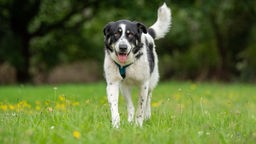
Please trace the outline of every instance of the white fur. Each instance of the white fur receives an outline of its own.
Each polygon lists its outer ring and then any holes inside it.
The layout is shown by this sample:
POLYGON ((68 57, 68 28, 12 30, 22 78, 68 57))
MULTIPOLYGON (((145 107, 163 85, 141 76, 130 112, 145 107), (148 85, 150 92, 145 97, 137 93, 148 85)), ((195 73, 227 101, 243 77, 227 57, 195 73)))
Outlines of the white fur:
MULTIPOLYGON (((143 33, 141 37, 141 42, 144 44, 140 51, 144 54, 138 59, 135 59, 135 56, 131 53, 128 59, 129 63, 132 62, 130 66, 126 68, 126 76, 124 80, 119 73, 119 70, 114 61, 116 57, 114 54, 108 53, 106 49, 105 52, 104 67, 106 82, 107 80, 107 95, 110 106, 113 127, 118 128, 120 125, 120 118, 118 110, 118 106, 119 88, 127 103, 128 117, 128 122, 133 122, 134 120, 135 109, 132 101, 131 94, 131 90, 132 86, 139 86, 139 98, 138 103, 135 120, 136 125, 142 126, 144 119, 149 119, 151 115, 151 97, 153 89, 155 88, 157 84, 159 79, 158 64, 158 58, 155 49, 154 39, 148 34, 143 33), (150 70, 146 45, 146 40, 153 45, 153 52, 155 63, 152 73, 150 73, 150 70)), ((160 11, 164 11, 164 13, 158 11, 158 18, 156 23, 152 27, 156 33, 158 38, 163 37, 168 31, 169 26, 170 22, 168 21, 171 19, 166 17, 171 15, 168 12, 169 8, 164 4, 160 9, 160 11), (159 24, 164 25, 164 29, 160 28, 159 24)), ((122 26, 123 30, 126 26, 122 26)))
POLYGON ((149 28, 153 28, 154 29, 156 34, 156 38, 154 39, 159 39, 164 37, 169 30, 169 29, 171 25, 171 12, 170 7, 169 9, 165 3, 158 9, 158 16, 157 21, 149 28))

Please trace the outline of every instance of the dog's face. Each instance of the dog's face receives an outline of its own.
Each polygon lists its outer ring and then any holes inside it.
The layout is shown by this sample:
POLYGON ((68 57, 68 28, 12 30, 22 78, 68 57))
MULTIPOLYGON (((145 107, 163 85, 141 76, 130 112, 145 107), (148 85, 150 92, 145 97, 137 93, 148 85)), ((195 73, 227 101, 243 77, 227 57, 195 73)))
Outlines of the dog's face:
POLYGON ((119 20, 121 21, 112 22, 108 23, 105 27, 103 32, 105 37, 104 41, 105 43, 105 47, 107 51, 110 55, 113 60, 122 65, 132 63, 138 52, 142 47, 143 45, 141 42, 141 37, 142 33, 147 33, 147 28, 141 23, 137 22, 133 22, 126 20, 119 20))

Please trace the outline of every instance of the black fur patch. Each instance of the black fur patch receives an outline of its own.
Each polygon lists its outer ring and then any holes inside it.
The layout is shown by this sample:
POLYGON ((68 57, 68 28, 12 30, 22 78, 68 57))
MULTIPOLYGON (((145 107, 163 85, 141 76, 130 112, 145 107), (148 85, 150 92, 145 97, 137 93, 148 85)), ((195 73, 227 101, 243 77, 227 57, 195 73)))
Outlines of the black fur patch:
POLYGON ((143 46, 143 42, 142 44, 139 40, 139 44, 133 48, 132 52, 135 54, 139 52, 139 51, 143 46))
POLYGON ((150 73, 152 73, 154 69, 155 63, 154 55, 153 50, 153 43, 148 43, 147 39, 146 42, 147 48, 146 46, 147 50, 148 60, 150 69, 150 73))
POLYGON ((156 38, 156 34, 154 30, 151 28, 150 29, 149 27, 148 32, 151 36, 154 40, 156 38))
POLYGON ((143 54, 144 53, 140 52, 134 57, 137 59, 139 59, 143 54))
POLYGON ((105 48, 106 49, 112 53, 113 51, 113 50, 110 46, 106 39, 104 40, 105 48))

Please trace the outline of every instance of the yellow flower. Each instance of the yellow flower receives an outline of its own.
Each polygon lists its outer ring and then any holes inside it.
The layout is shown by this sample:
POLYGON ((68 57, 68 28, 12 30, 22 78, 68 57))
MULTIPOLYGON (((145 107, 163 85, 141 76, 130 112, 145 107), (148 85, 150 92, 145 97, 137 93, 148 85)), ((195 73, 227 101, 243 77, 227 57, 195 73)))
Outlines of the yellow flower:
POLYGON ((152 107, 159 107, 161 105, 162 101, 158 101, 160 102, 154 102, 152 103, 152 107))
POLYGON ((77 101, 73 102, 72 101, 72 106, 78 106, 79 104, 79 102, 75 102, 77 101))
POLYGON ((66 105, 63 103, 56 103, 55 108, 59 110, 66 110, 66 105))
POLYGON ((46 102, 45 100, 45 105, 48 105, 46 106, 50 105, 50 101, 48 99, 46 102))
POLYGON ((27 109, 31 108, 31 107, 30 103, 29 105, 27 101, 21 101, 17 104, 18 108, 29 108, 27 109))
POLYGON ((41 107, 37 105, 35 108, 38 112, 39 111, 41 110, 41 107))
POLYGON ((73 131, 73 134, 74 138, 79 139, 81 135, 79 131, 73 131))
POLYGON ((10 104, 9 107, 10 110, 14 110, 15 108, 15 106, 10 104))
POLYGON ((6 105, 1 105, 1 109, 4 111, 6 111, 8 108, 8 106, 6 105))
POLYGON ((60 95, 59 98, 60 101, 65 101, 65 97, 62 95, 60 95))

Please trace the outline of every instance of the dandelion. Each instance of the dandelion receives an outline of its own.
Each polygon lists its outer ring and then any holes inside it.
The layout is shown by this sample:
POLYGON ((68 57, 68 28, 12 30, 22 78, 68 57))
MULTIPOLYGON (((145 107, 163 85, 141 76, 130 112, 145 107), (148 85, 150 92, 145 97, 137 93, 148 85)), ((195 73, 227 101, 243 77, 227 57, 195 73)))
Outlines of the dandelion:
POLYGON ((57 103, 55 106, 56 109, 61 110, 66 110, 66 105, 63 103, 57 103))
POLYGON ((79 139, 81 135, 79 131, 73 131, 73 134, 74 138, 79 139))
POLYGON ((48 99, 46 102, 45 100, 45 105, 48 105, 46 106, 50 105, 50 101, 48 99))
POLYGON ((78 106, 79 104, 79 102, 75 102, 77 101, 73 102, 72 101, 72 106, 78 106))
POLYGON ((37 105, 35 108, 38 112, 39 111, 41 110, 41 107, 37 105))
POLYGON ((9 105, 9 109, 11 110, 14 110, 15 108, 15 106, 13 105, 9 105))
POLYGON ((8 106, 6 105, 1 105, 1 109, 4 111, 8 110, 8 106))
POLYGON ((65 101, 65 97, 62 95, 60 95, 59 98, 60 101, 65 101))
POLYGON ((160 102, 154 102, 152 103, 152 107, 159 107, 161 105, 162 101, 158 101, 160 102))
POLYGON ((18 108, 23 109, 25 108, 30 109, 31 107, 30 103, 29 105, 27 101, 21 101, 17 104, 18 108))

